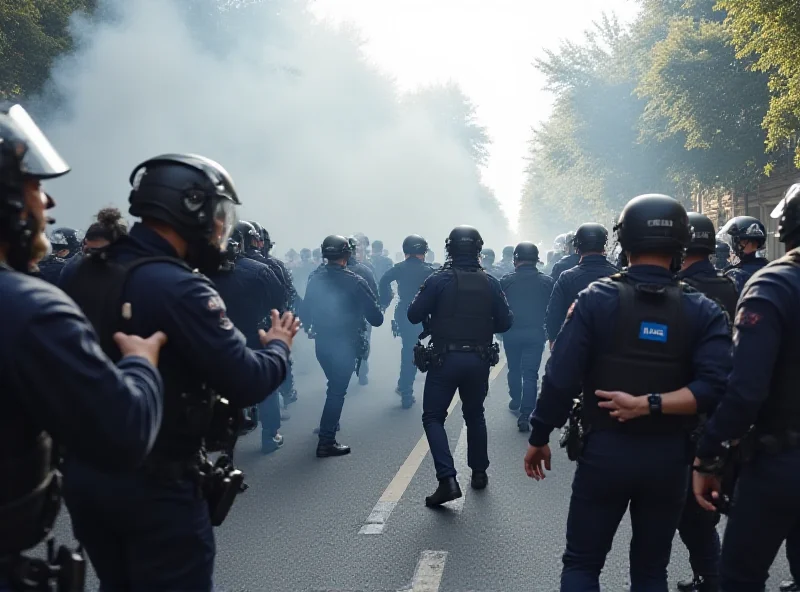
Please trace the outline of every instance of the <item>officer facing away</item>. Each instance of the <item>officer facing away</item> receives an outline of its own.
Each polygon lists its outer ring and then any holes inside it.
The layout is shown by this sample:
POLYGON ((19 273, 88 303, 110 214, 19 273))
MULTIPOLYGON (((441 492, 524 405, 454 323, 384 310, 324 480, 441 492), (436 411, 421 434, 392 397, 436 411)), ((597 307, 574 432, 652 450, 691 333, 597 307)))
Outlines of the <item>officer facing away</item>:
POLYGON ((208 467, 204 453, 211 437, 217 438, 212 417, 256 405, 279 386, 286 376, 290 346, 300 323, 288 312, 281 317, 273 310, 271 330, 259 334, 263 349, 253 351, 227 315, 225 303, 204 274, 216 271, 221 264, 239 200, 229 174, 216 162, 196 155, 166 154, 145 161, 131 173, 130 214, 141 219, 128 233, 94 257, 86 256, 66 290, 90 317, 104 347, 116 356, 106 336, 117 327, 126 327, 132 334, 147 335, 160 328, 169 335, 169 342, 162 352, 159 367, 165 386, 165 410, 161 430, 150 455, 137 471, 105 472, 71 457, 65 467, 64 491, 76 537, 84 544, 104 590, 211 590, 215 549, 212 522, 221 523, 218 490, 224 485, 208 467))
POLYGON ((472 471, 471 486, 476 489, 484 489, 488 483, 487 469, 489 465, 487 446, 487 434, 483 403, 487 394, 490 368, 496 362, 497 350, 493 343, 493 334, 506 332, 512 325, 513 317, 498 280, 482 270, 479 259, 483 242, 478 230, 470 226, 459 226, 452 230, 446 242, 447 262, 441 270, 428 277, 407 310, 408 321, 413 324, 425 323, 430 332, 433 358, 425 382, 422 420, 440 484, 434 494, 426 498, 426 506, 434 507, 462 496, 444 427, 448 408, 457 389, 462 402, 462 410, 467 430, 468 464, 472 471))
POLYGON ((374 275, 377 282, 379 282, 385 273, 391 269, 394 265, 390 258, 383 254, 384 246, 382 241, 377 240, 372 243, 372 253, 369 260, 374 270, 374 275))
POLYGON ((166 336, 159 332, 146 339, 120 334, 113 335, 122 355, 117 367, 102 353, 92 327, 76 305, 62 291, 26 273, 47 250, 45 210, 55 205, 43 191, 39 182, 64 175, 70 170, 20 104, 0 108, 0 289, 2 337, 0 341, 0 376, 4 377, 0 400, 0 465, 6 468, 0 490, 0 589, 23 589, 23 579, 38 589, 50 590, 55 570, 80 571, 79 579, 68 583, 69 590, 83 590, 83 559, 67 552, 66 559, 79 565, 22 557, 22 553, 38 544, 50 532, 60 504, 61 480, 55 469, 59 460, 53 441, 64 447, 71 456, 101 469, 129 469, 137 466, 151 449, 161 423, 163 408, 163 383, 155 365, 166 336))
POLYGON ((501 261, 497 265, 503 275, 511 273, 515 270, 514 254, 515 250, 515 246, 507 246, 503 248, 501 261))
POLYGON ((359 334, 365 321, 376 327, 383 323, 383 317, 374 293, 363 279, 346 266, 351 253, 350 244, 346 238, 335 234, 324 239, 321 248, 322 255, 327 261, 327 265, 311 274, 301 311, 306 326, 314 335, 316 356, 327 378, 327 395, 319 426, 319 440, 316 452, 317 457, 341 456, 350 453, 350 447, 338 443, 335 437, 350 380, 357 366, 359 334))
POLYGON ((745 284, 755 272, 766 266, 770 262, 766 258, 757 256, 759 251, 765 249, 766 235, 766 230, 762 222, 756 218, 749 216, 738 216, 730 220, 718 233, 718 237, 727 243, 738 260, 724 273, 735 282, 738 291, 740 294, 745 284))
POLYGON ((504 336, 503 341, 508 367, 509 410, 517 416, 517 423, 519 430, 525 432, 529 431, 529 417, 534 408, 538 387, 538 374, 546 338, 544 324, 545 315, 554 285, 553 279, 539 272, 536 265, 539 260, 538 246, 530 242, 520 242, 513 251, 514 271, 502 277, 500 283, 514 317, 514 323, 504 336))
POLYGON ((550 468, 549 434, 567 421, 575 397, 583 393, 582 425, 586 435, 578 460, 568 518, 561 586, 563 592, 599 591, 599 576, 623 515, 629 507, 633 534, 630 552, 631 592, 665 590, 671 546, 687 493, 689 437, 697 413, 710 411, 723 393, 730 364, 730 336, 727 320, 717 304, 674 279, 675 262, 691 239, 687 213, 678 201, 663 195, 644 195, 631 200, 625 207, 614 230, 631 263, 628 271, 594 282, 578 296, 555 343, 532 419, 532 430, 524 463, 527 476, 540 480, 550 468))
MULTIPOLYGON (((377 301, 379 291, 375 276, 370 266, 365 262, 358 260, 355 255, 359 249, 363 253, 366 247, 363 245, 368 243, 368 239, 362 234, 347 238, 351 252, 347 260, 347 268, 365 280, 372 293, 375 300, 377 301)), ((361 366, 358 373, 358 381, 359 385, 364 386, 368 384, 369 365, 368 360, 370 349, 372 326, 368 324, 365 329, 366 349, 361 360, 361 366)))
POLYGON ((727 450, 738 445, 745 459, 736 488, 736 497, 724 535, 721 563, 721 590, 737 592, 764 590, 769 570, 783 541, 800 536, 800 400, 797 396, 800 319, 796 313, 800 289, 800 188, 800 183, 792 186, 771 215, 779 221, 777 236, 790 252, 753 275, 742 292, 737 308, 732 371, 726 392, 714 414, 705 426, 694 464, 694 491, 698 504, 710 511, 714 510, 714 501, 720 497, 720 484, 717 475, 727 450))
POLYGON ((565 235, 565 255, 561 258, 553 265, 551 275, 552 278, 557 281, 562 273, 575 267, 580 262, 581 256, 575 251, 574 233, 570 232, 565 235))
POLYGON ((410 235, 402 241, 405 260, 395 265, 384 274, 380 281, 379 291, 381 308, 385 311, 391 303, 393 296, 391 286, 392 282, 397 282, 398 300, 394 316, 394 321, 402 341, 400 371, 396 392, 402 397, 402 407, 407 410, 414 404, 413 385, 417 369, 414 363, 414 355, 413 351, 420 329, 419 325, 410 324, 407 315, 408 307, 424 282, 434 271, 433 267, 424 261, 428 246, 427 240, 418 235, 410 235))
MULTIPOLYGON (((719 588, 719 568, 720 542, 716 527, 719 521, 719 513, 706 511, 698 505, 690 488, 690 491, 680 521, 678 532, 689 553, 690 563, 694 574, 692 580, 678 582, 678 589, 682 592, 716 592, 719 588)), ((734 318, 738 294, 734 283, 715 269, 710 260, 716 250, 715 229, 712 221, 702 214, 690 212, 688 216, 692 231, 691 241, 686 251, 681 270, 678 275, 681 280, 713 300, 725 311, 729 319, 734 318)))
POLYGON ((574 247, 580 258, 578 265, 563 272, 555 283, 548 306, 545 324, 551 349, 565 319, 569 308, 575 301, 579 293, 593 282, 602 278, 615 274, 618 270, 605 258, 605 249, 608 238, 608 232, 604 226, 594 223, 587 223, 581 225, 576 232, 573 241, 574 247))

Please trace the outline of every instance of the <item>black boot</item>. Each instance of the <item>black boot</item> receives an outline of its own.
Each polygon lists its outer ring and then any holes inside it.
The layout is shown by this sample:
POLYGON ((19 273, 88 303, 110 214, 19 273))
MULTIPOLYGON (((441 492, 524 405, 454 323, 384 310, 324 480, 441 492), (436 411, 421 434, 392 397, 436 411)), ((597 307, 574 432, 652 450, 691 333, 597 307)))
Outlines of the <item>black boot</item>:
POLYGON ((471 487, 476 490, 481 490, 486 488, 488 484, 488 474, 484 471, 473 471, 471 481, 471 487))
POLYGON ((800 592, 800 585, 794 579, 786 581, 780 583, 779 588, 780 592, 800 592))
POLYGON ((436 507, 448 502, 462 497, 462 493, 459 485, 455 477, 440 479, 437 490, 430 496, 426 497, 425 502, 427 507, 436 507))
POLYGON ((414 404, 416 400, 415 397, 411 396, 409 397, 403 396, 402 403, 402 408, 405 409, 410 409, 414 404))
POLYGON ((703 576, 694 575, 692 580, 687 580, 678 582, 677 587, 680 592, 718 592, 719 588, 719 585, 716 579, 710 579, 703 576))
POLYGON ((515 414, 519 412, 520 406, 520 401, 518 400, 511 399, 509 402, 508 407, 509 411, 515 414))
POLYGON ((334 441, 334 442, 327 443, 319 442, 316 451, 316 457, 321 458, 339 456, 348 455, 351 451, 350 447, 334 441))

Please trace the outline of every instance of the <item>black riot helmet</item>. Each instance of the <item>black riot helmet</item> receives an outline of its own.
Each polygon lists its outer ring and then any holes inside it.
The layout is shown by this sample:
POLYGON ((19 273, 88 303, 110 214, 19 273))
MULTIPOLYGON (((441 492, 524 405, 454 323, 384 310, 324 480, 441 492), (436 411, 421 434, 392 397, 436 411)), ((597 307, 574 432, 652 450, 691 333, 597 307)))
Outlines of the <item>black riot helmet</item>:
POLYGON ((321 246, 321 257, 328 260, 335 260, 348 259, 352 252, 350 241, 345 237, 338 235, 331 235, 325 238, 321 246))
POLYGON ((421 235, 409 235, 404 240, 402 245, 403 253, 407 255, 423 255, 427 253, 428 249, 428 243, 421 235))
MULTIPOLYGON (((502 259, 507 260, 511 259, 514 257, 516 249, 514 246, 505 246, 502 252, 502 259)), ((538 247, 537 250, 538 252, 538 247)))
POLYGON ((222 255, 235 222, 235 208, 240 202, 231 177, 221 165, 203 156, 188 154, 166 154, 149 159, 136 167, 129 178, 132 188, 129 198, 131 215, 145 219, 157 220, 170 226, 188 243, 187 262, 205 272, 215 271, 222 262, 222 255))
POLYGON ((766 229, 762 222, 756 218, 751 216, 737 216, 728 221, 720 230, 717 234, 717 238, 721 239, 728 244, 735 255, 740 258, 743 256, 744 252, 741 242, 746 240, 755 242, 758 250, 762 249, 766 242, 766 229))
POLYGON ((483 246, 483 240, 477 229, 471 226, 463 225, 453 229, 446 240, 445 247, 447 252, 450 257, 457 255, 468 255, 478 257, 483 246))
POLYGON ((602 224, 596 223, 584 223, 578 227, 573 238, 573 245, 575 249, 579 254, 596 252, 601 253, 605 250, 608 238, 608 231, 602 224))
POLYGON ((257 231, 251 223, 246 221, 239 221, 236 224, 232 233, 231 238, 239 244, 241 252, 246 252, 254 248, 258 248, 258 245, 261 239, 257 231))
POLYGON ((536 244, 529 242, 520 242, 513 250, 513 257, 514 263, 523 262, 530 262, 535 263, 539 262, 539 250, 536 244))
POLYGON ((54 251, 69 250, 70 256, 81 250, 82 240, 79 236, 77 230, 67 227, 61 227, 53 230, 50 234, 50 242, 54 251))
POLYGON ((493 265, 496 259, 496 255, 493 249, 489 248, 481 250, 480 254, 481 260, 488 265, 493 265))
POLYGON ((263 227, 258 222, 254 221, 248 221, 250 225, 254 228, 258 236, 259 248, 263 247, 264 236, 265 232, 263 227))
POLYGON ((666 195, 654 194, 645 194, 637 197, 629 201, 624 208, 614 229, 622 249, 627 252, 638 253, 647 252, 680 253, 691 241, 691 231, 686 210, 678 201, 666 195))
MULTIPOLYGON (((7 262, 11 267, 20 271, 27 271, 33 257, 34 239, 44 231, 43 224, 53 222, 48 218, 42 219, 32 215, 22 215, 26 210, 26 181, 51 179, 69 173, 69 168, 22 106, 3 102, 0 106, 0 239, 8 245, 7 262)), ((48 209, 55 205, 50 197, 41 192, 43 208, 48 209)))
POLYGON ((771 214, 771 218, 779 220, 776 235, 780 242, 787 243, 787 248, 791 249, 797 247, 800 242, 800 237, 797 232, 800 227, 800 182, 794 184, 788 189, 783 198, 776 207, 771 214))
POLYGON ((717 269, 724 269, 728 266, 731 252, 729 245, 726 242, 716 239, 714 264, 717 269))
POLYGON ((570 232, 565 234, 565 244, 566 248, 565 250, 566 254, 574 254, 575 252, 574 240, 575 236, 573 232, 570 232))
POLYGON ((713 222, 706 216, 702 214, 694 212, 687 213, 692 230, 691 241, 687 248, 687 254, 713 254, 716 250, 716 240, 715 236, 716 232, 713 222))

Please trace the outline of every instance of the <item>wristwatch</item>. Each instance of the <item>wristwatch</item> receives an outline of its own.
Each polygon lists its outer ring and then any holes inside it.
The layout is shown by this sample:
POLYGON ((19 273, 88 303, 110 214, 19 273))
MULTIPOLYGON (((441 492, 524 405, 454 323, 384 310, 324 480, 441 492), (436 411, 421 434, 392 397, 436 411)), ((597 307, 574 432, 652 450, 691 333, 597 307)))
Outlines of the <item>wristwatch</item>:
POLYGON ((661 394, 652 393, 648 395, 648 403, 649 407, 650 415, 657 416, 662 415, 662 398, 661 394))

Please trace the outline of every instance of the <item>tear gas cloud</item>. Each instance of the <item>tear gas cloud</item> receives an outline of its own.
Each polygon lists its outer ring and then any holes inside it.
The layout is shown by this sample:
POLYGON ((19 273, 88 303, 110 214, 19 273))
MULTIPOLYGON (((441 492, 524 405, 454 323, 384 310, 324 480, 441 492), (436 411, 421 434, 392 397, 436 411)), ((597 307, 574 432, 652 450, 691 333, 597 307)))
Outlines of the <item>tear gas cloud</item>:
POLYGON ((478 227, 488 245, 502 247, 510 237, 504 219, 494 205, 481 204, 478 170, 464 147, 441 130, 430 110, 409 107, 389 80, 365 62, 352 32, 332 29, 291 3, 278 15, 275 1, 223 13, 231 25, 222 33, 212 18, 192 12, 185 0, 107 0, 102 13, 114 17, 92 22, 75 17, 76 52, 60 60, 53 69, 50 90, 64 99, 60 109, 47 113, 43 128, 74 171, 49 185, 59 204, 55 213, 59 223, 85 229, 96 210, 110 204, 127 211, 128 177, 137 163, 163 152, 195 152, 219 161, 231 173, 243 203, 238 216, 262 222, 271 233, 279 255, 292 247, 318 246, 324 235, 363 232, 372 240, 382 239, 393 255, 407 233, 423 234, 441 261, 444 238, 453 226, 466 223, 478 227))

